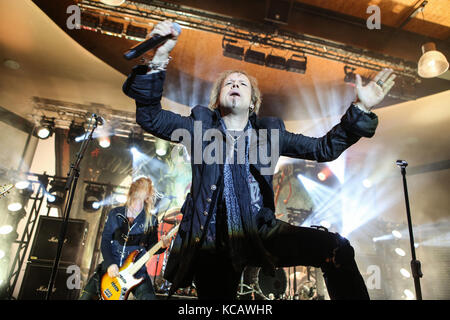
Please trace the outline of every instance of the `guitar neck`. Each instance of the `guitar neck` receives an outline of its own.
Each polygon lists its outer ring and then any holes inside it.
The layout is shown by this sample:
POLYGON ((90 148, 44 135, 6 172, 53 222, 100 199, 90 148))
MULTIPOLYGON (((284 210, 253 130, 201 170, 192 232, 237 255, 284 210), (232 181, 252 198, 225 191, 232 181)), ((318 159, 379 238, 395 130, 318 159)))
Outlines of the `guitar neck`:
MULTIPOLYGON (((133 275, 139 271, 144 265, 157 251, 161 249, 163 244, 162 240, 161 240, 156 244, 148 251, 138 260, 136 261, 130 269, 129 273, 133 275)), ((170 237, 178 230, 179 226, 177 226, 171 230, 167 236, 170 237)))
POLYGON ((8 184, 10 185, 6 185, 0 186, 0 198, 4 196, 9 193, 9 191, 15 186, 12 184, 8 184))

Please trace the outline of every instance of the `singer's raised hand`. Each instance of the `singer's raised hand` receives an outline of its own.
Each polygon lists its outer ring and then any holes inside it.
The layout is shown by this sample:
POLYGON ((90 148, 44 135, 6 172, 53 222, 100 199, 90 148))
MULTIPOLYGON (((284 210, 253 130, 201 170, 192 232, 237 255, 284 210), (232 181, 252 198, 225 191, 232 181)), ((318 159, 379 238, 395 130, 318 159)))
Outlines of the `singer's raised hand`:
POLYGON ((174 37, 166 41, 160 46, 157 49, 153 61, 156 62, 155 60, 160 61, 164 61, 168 59, 170 53, 176 44, 179 33, 173 28, 173 22, 169 20, 164 21, 159 23, 155 26, 150 34, 150 38, 154 35, 166 36, 167 35, 172 34, 174 37))
POLYGON ((394 80, 396 76, 391 69, 384 69, 376 75, 374 79, 364 86, 360 75, 356 74, 356 91, 358 99, 365 107, 366 109, 370 110, 374 106, 380 103, 388 93, 395 84, 394 80))

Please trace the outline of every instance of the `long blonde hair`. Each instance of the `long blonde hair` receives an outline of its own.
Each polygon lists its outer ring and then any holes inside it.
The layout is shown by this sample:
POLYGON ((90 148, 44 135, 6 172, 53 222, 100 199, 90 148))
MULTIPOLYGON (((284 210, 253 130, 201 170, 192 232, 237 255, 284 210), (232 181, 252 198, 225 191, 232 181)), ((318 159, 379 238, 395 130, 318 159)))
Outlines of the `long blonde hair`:
POLYGON ((144 200, 144 209, 146 214, 145 225, 145 231, 147 231, 149 224, 152 224, 152 220, 153 198, 154 191, 153 184, 151 179, 147 177, 141 177, 132 182, 127 195, 126 208, 130 207, 131 203, 136 200, 144 200))
POLYGON ((221 73, 215 82, 211 91, 209 104, 208 107, 209 109, 214 110, 219 107, 220 92, 223 86, 223 83, 228 76, 233 73, 241 74, 245 76, 249 79, 252 91, 251 92, 251 102, 254 106, 253 113, 258 114, 262 101, 261 95, 256 78, 251 76, 246 72, 242 70, 228 70, 221 73))

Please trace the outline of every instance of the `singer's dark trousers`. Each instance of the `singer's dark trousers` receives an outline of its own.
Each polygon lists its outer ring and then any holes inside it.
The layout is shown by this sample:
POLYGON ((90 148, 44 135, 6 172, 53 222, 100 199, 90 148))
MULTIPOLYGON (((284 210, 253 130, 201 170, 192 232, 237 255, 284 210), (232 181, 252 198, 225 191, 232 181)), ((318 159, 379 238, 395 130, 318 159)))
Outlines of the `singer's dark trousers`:
MULTIPOLYGON (((313 266, 322 269, 329 296, 334 300, 369 300, 367 289, 354 258, 354 251, 348 240, 335 233, 317 229, 293 226, 278 219, 272 227, 264 225, 259 231, 266 249, 278 259, 277 267, 301 266, 313 266)), ((224 247, 210 251, 201 251, 197 257, 195 265, 194 281, 199 299, 223 299, 232 300, 236 298, 242 270, 234 270, 228 252, 224 247)))

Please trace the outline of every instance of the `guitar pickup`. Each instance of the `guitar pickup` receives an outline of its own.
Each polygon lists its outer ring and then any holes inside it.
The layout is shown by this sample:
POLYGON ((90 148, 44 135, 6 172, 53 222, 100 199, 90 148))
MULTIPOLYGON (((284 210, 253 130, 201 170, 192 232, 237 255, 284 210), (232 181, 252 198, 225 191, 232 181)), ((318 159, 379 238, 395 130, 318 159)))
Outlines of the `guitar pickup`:
POLYGON ((113 295, 112 294, 109 289, 106 289, 104 292, 107 297, 109 298, 113 295))
POLYGON ((115 291, 118 292, 119 292, 119 288, 117 286, 113 281, 111 284, 115 291))

